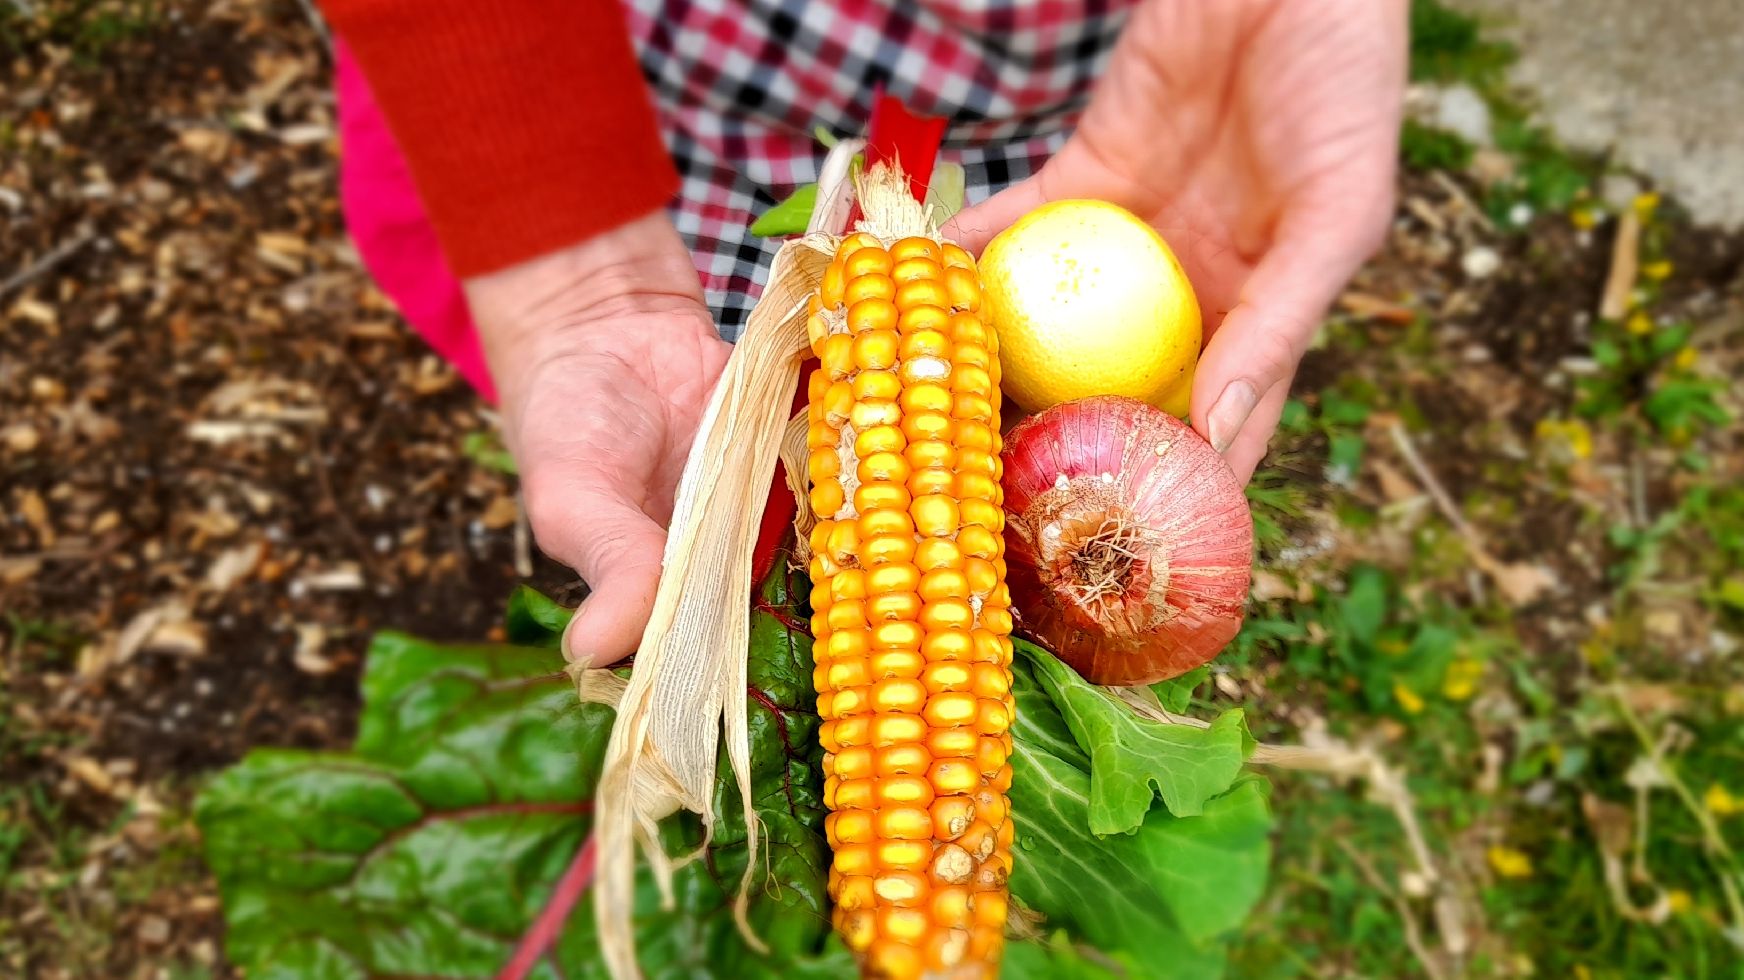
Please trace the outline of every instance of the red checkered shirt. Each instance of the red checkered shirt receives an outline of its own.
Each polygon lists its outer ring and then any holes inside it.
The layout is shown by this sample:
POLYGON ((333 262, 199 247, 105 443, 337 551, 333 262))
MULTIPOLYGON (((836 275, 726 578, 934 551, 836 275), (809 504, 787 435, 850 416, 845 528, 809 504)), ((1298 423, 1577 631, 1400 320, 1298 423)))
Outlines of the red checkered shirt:
POLYGON ((812 134, 818 126, 840 135, 860 135, 879 84, 916 112, 951 119, 941 158, 962 164, 970 203, 1034 172, 1059 147, 1085 105, 1132 5, 1132 0, 932 0, 921 3, 811 0, 623 0, 642 70, 654 95, 663 136, 682 177, 682 189, 670 208, 675 224, 692 251, 708 299, 728 340, 736 337, 763 283, 779 242, 756 239, 747 232, 753 218, 817 176, 824 152, 812 134))

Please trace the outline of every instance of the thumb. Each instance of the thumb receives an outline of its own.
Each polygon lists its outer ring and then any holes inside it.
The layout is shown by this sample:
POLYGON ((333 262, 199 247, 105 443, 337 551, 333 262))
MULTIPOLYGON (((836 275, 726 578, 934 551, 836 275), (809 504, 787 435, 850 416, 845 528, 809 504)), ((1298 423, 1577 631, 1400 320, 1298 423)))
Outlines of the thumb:
POLYGON ((1358 244, 1344 240, 1343 235, 1305 219, 1288 222, 1280 231, 1280 237, 1245 282, 1236 305, 1211 336, 1198 362, 1191 400, 1191 421, 1245 482, 1262 458, 1289 394, 1289 384, 1328 307, 1367 252, 1358 244))
POLYGON ((560 498, 562 513, 553 514, 528 494, 529 521, 543 551, 574 569, 590 588, 564 632, 563 649, 569 662, 598 667, 614 663, 636 653, 651 613, 660 578, 666 534, 660 525, 614 492, 586 492, 560 498))
POLYGON ((946 238, 954 241, 973 254, 979 255, 991 239, 1024 215, 1048 201, 1041 185, 1039 174, 992 195, 986 200, 958 212, 941 228, 941 234, 946 238))

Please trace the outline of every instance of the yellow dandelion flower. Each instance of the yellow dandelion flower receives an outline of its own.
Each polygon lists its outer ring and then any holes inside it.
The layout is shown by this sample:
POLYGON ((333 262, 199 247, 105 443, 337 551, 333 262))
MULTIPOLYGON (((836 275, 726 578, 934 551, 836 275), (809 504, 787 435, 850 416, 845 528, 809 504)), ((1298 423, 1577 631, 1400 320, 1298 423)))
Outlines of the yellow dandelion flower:
POLYGON ((1388 656, 1400 656, 1410 648, 1402 639, 1390 638, 1377 642, 1376 647, 1377 651, 1388 656))
POLYGON ((1592 976, 1591 971, 1583 964, 1575 964, 1571 970, 1576 980, 1591 980, 1592 976))
POLYGON ((1393 686, 1392 693, 1403 710, 1408 714, 1414 715, 1419 713, 1425 708, 1425 703, 1421 696, 1401 682, 1396 681, 1393 686))
POLYGON ((1484 664, 1480 661, 1468 658, 1460 658, 1449 664, 1445 671, 1442 686, 1442 693, 1445 698, 1454 701, 1465 701, 1475 694, 1477 682, 1483 674, 1484 664))
POLYGON ((1547 418, 1539 421, 1535 428, 1535 436, 1552 451, 1578 459, 1590 459, 1593 449, 1592 433, 1588 426, 1578 419, 1565 421, 1547 418))
POLYGON ((1522 879, 1529 878, 1533 872, 1532 862, 1529 856, 1518 850, 1501 845, 1493 845, 1488 849, 1487 856, 1490 865, 1497 875, 1503 878, 1514 879, 1522 879))
POLYGON ((1670 277, 1674 268, 1673 264, 1668 260, 1659 260, 1645 264, 1642 268, 1642 273, 1648 279, 1656 281, 1662 281, 1670 277))
POLYGON ((1674 359, 1674 366, 1680 370, 1689 371, 1696 365, 1698 354, 1693 348, 1686 346, 1679 350, 1674 359))
POLYGON ((1645 220, 1653 214, 1660 202, 1660 195, 1656 192, 1646 192, 1636 196, 1633 202, 1634 209, 1641 219, 1645 220))
POLYGON ((1645 311, 1637 310, 1627 319, 1626 328, 1631 335, 1641 336, 1650 333, 1653 329, 1653 322, 1651 318, 1645 311))
POLYGON ((1730 793, 1728 789, 1720 784, 1716 783, 1710 785, 1704 797, 1704 802, 1708 810, 1717 817, 1729 817, 1744 811, 1744 802, 1730 793))
POLYGON ((1688 911, 1692 904, 1692 899, 1688 892, 1681 889, 1673 889, 1667 893, 1667 902, 1672 914, 1682 914, 1688 911))
POLYGON ((1578 230, 1589 230, 1596 226, 1597 216, 1592 208, 1584 206, 1578 206, 1570 212, 1570 221, 1578 230))

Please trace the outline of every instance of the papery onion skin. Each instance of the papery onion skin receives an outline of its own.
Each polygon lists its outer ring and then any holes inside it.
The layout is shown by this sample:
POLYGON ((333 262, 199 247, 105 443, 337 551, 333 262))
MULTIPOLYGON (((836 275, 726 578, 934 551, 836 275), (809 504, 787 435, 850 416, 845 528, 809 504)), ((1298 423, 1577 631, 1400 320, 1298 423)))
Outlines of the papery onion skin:
POLYGON ((1008 582, 1022 629, 1095 684, 1145 685, 1183 674, 1213 659, 1239 631, 1251 579, 1254 524, 1242 487, 1220 455, 1191 428, 1169 414, 1130 397, 1098 396, 1058 405, 1024 421, 1007 434, 1002 455, 1008 582))

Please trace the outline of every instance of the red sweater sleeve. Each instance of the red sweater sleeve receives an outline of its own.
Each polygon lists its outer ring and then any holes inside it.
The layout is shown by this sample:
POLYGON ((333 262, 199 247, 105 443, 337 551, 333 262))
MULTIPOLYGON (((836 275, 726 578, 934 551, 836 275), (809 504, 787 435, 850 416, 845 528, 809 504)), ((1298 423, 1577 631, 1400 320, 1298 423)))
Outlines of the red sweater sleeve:
POLYGON ((403 152, 451 266, 459 277, 481 274, 573 243, 662 207, 678 189, 676 171, 667 155, 617 0, 325 0, 324 8, 339 35, 349 44, 403 152))

